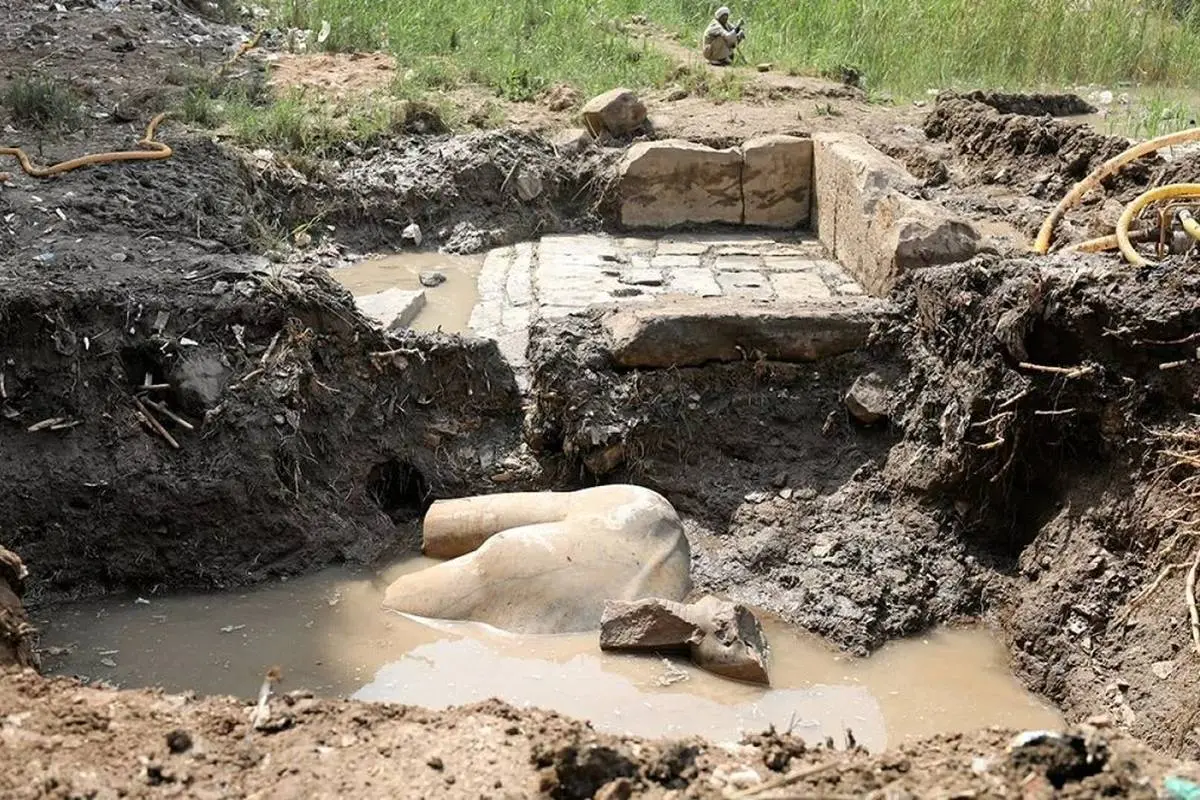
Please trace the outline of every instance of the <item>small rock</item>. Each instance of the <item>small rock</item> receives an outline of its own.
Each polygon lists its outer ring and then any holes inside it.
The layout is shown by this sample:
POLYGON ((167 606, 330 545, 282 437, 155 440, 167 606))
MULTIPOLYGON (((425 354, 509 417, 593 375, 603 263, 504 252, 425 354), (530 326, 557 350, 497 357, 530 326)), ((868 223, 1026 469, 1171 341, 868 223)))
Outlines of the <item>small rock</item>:
POLYGON ((110 257, 112 261, 120 263, 127 261, 127 254, 123 252, 113 252, 110 257))
POLYGON ((193 745, 193 740, 189 733, 181 729, 177 729, 168 733, 166 737, 167 745, 170 752, 174 754, 180 754, 189 750, 193 745))
POLYGON ((793 490, 790 488, 785 488, 779 491, 779 497, 785 500, 790 500, 793 495, 793 490))
POLYGON ((890 414, 891 398, 889 387, 877 373, 870 373, 858 378, 851 387, 845 398, 845 404, 848 410, 859 422, 870 425, 886 418, 890 414))
POLYGON ((446 281, 446 275, 439 271, 422 271, 419 276, 419 280, 422 286, 433 288, 440 285, 446 281))
POLYGON ((559 153, 565 155, 575 155, 589 148, 593 143, 593 136, 585 128, 570 128, 562 131, 553 138, 552 144, 559 153))
POLYGON ((1151 672, 1158 678, 1164 680, 1168 678, 1175 671, 1176 665, 1173 660, 1155 662, 1151 666, 1151 672))
POLYGON ((755 504, 759 504, 766 501, 769 497, 768 492, 756 491, 745 495, 744 500, 749 503, 755 504))
POLYGON ((756 66, 757 71, 761 73, 765 73, 771 71, 774 65, 770 63, 761 63, 756 66))
POLYGON ((302 248, 307 248, 313 243, 313 237, 307 231, 297 231, 294 236, 293 239, 296 246, 302 248))
POLYGON ((541 179, 535 174, 531 172, 523 171, 517 176, 515 182, 518 196, 522 201, 527 202, 531 201, 538 197, 543 192, 543 185, 541 179))
POLYGON ((444 769, 444 763, 442 759, 436 755, 428 759, 426 763, 431 768, 435 770, 440 771, 444 769))
POLYGON ((415 223, 411 223, 402 230, 401 236, 403 240, 410 241, 416 246, 420 246, 423 240, 423 235, 419 226, 415 223))
POLYGON ((100 659, 100 663, 105 666, 111 668, 115 668, 118 664, 111 658, 107 657, 100 659))

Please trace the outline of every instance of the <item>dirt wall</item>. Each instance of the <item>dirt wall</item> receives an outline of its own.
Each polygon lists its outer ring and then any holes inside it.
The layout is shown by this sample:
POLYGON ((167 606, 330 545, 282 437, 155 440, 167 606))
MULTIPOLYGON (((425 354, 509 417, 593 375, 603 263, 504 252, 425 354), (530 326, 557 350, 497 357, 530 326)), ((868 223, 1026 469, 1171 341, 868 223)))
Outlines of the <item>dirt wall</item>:
POLYGON ((1 480, 8 489, 0 499, 6 543, 35 565, 37 593, 68 596, 115 589, 147 591, 224 587, 341 559, 369 559, 401 538, 393 520, 413 519, 434 496, 462 493, 485 482, 485 472, 519 443, 520 407, 512 373, 491 343, 430 335, 403 342, 387 341, 353 310, 351 298, 322 271, 283 274, 223 261, 183 273, 108 272, 102 283, 83 273, 59 276, 48 286, 45 273, 7 280, 0 311, 0 370, 4 378, 1 480), (140 393, 193 425, 191 431, 134 398, 140 393), (178 445, 178 450, 140 420, 144 413, 157 417, 178 445), (138 391, 146 380, 162 390, 138 391), (401 348, 394 356, 371 355, 401 348))

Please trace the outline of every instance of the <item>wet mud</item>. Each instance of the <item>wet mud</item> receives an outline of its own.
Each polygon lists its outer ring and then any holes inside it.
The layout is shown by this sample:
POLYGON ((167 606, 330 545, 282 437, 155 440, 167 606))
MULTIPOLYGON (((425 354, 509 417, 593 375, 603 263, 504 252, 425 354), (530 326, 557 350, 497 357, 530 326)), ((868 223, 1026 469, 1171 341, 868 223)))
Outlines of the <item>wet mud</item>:
MULTIPOLYGON (((492 341, 412 330, 389 338, 355 311, 351 294, 324 269, 406 245, 402 231, 416 222, 430 244, 463 254, 557 230, 613 228, 603 178, 620 149, 564 160, 544 137, 516 130, 406 137, 313 163, 239 149, 168 125, 171 160, 78 171, 45 183, 18 174, 0 189, 0 539, 29 566, 29 577, 0 582, 0 633, 17 660, 32 662, 37 644, 14 598, 22 595, 34 623, 67 601, 235 589, 340 564, 377 565, 417 548, 416 520, 434 498, 635 481, 664 493, 686 519, 697 586, 755 606, 854 655, 887 654, 890 641, 970 619, 992 623, 1023 685, 1058 706, 1079 737, 1010 748, 1012 731, 936 736, 877 755, 770 732, 737 751, 693 739, 669 745, 603 734, 554 714, 493 703, 439 712, 275 692, 268 729, 254 730, 242 701, 90 686, 13 669, 0 677, 0 733, 18 749, 17 768, 0 775, 0 793, 16 797, 166 791, 195 796, 309 791, 362 795, 400 785, 433 795, 716 796, 795 767, 818 768, 796 790, 846 796, 1032 792, 1031 782, 1061 796, 1155 796, 1167 774, 1192 775, 1200 743, 1193 701, 1199 686, 1183 589, 1194 538, 1200 280, 1191 255, 1135 272, 1106 257, 1018 258, 1023 242, 1069 185, 1127 144, 1049 114, 1068 110, 1043 98, 944 95, 914 130, 854 117, 865 135, 921 175, 925 193, 984 225, 1003 226, 1018 236, 969 263, 916 271, 899 286, 867 349, 808 365, 756 360, 699 368, 629 372, 614 365, 601 326, 587 313, 533 329, 526 394, 492 341), (865 426, 846 410, 845 392, 871 372, 895 398, 890 418, 865 426), (304 247, 293 232, 311 223, 304 247)), ((1187 154, 1161 154, 1133 165, 1067 216, 1058 241, 1079 241, 1111 222, 1113 209, 1151 184, 1195 174, 1187 154)), ((3 1, 9 42, 28 32, 35 12, 3 1)), ((93 143, 128 142, 139 133, 126 121, 97 125, 93 143)), ((125 98, 130 86, 94 86, 98 104, 125 98)), ((82 140, 49 142, 45 158, 77 153, 82 140)), ((84 47, 92 28, 63 26, 64 43, 84 47)), ((145 6, 137 19, 192 22, 145 6)), ((220 53, 228 30, 213 27, 205 46, 220 53)))

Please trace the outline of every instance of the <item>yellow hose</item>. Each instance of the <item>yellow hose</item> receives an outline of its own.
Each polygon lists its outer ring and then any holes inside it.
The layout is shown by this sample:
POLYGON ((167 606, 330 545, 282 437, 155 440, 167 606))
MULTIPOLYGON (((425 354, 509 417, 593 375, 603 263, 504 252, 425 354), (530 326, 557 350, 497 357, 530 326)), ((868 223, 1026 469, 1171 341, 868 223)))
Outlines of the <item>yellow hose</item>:
POLYGON ((1116 233, 1119 248, 1127 261, 1136 266, 1145 266, 1151 263, 1137 253, 1130 241, 1129 228, 1133 220, 1147 205, 1164 200, 1183 197, 1195 198, 1200 196, 1200 184, 1192 183, 1183 183, 1162 186, 1151 189, 1139 196, 1126 206, 1117 222, 1116 233))
POLYGON ((169 158, 174 152, 170 146, 155 139, 156 127, 168 116, 165 112, 157 115, 149 123, 144 136, 138 143, 144 150, 97 153, 82 156, 46 167, 38 167, 33 164, 26 153, 20 147, 0 147, 0 156, 14 156, 24 172, 33 178, 45 178, 89 165, 128 161, 157 160, 169 158))
MULTIPOLYGON (((1116 234, 1111 234, 1075 243, 1064 248, 1064 252, 1098 253, 1118 249, 1119 243, 1116 234)), ((1138 243, 1157 240, 1158 231, 1153 229, 1142 231, 1131 231, 1130 240, 1138 243)))
POLYGON ((1128 162, 1163 148, 1193 141, 1200 140, 1200 128, 1194 128, 1155 138, 1131 147, 1105 162, 1085 178, 1076 184, 1072 189, 1059 203, 1044 221, 1034 245, 1034 252, 1041 254, 1048 252, 1056 225, 1070 208, 1075 204, 1089 191, 1097 186, 1103 180, 1117 171, 1128 162))
POLYGON ((1200 225, 1189 210, 1185 209, 1180 211, 1178 217, 1183 228, 1194 240, 1200 241, 1200 225))

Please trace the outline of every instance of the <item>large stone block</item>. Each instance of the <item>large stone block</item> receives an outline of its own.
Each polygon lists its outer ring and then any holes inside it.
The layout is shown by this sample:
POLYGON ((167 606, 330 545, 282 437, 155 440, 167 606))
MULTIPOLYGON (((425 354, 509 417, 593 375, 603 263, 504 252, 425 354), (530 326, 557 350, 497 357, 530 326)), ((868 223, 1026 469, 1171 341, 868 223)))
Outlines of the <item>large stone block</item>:
POLYGON ((638 143, 629 149, 619 167, 619 190, 621 223, 630 227, 668 228, 681 225, 714 223, 741 224, 743 217, 743 205, 741 181, 742 157, 737 149, 718 150, 682 139, 638 143))
POLYGON ((611 356, 618 366, 628 368, 664 368, 743 360, 757 352, 767 359, 783 361, 813 361, 851 351, 863 346, 884 304, 868 298, 835 298, 813 303, 779 301, 765 305, 750 299, 723 298, 670 298, 654 304, 617 310, 604 317, 604 325, 611 339, 611 356))
POLYGON ((393 331, 409 326, 425 305, 425 294, 423 290, 412 291, 394 288, 354 298, 357 307, 362 314, 376 322, 386 331, 393 331))
POLYGON ((820 133, 813 136, 815 209, 818 236, 841 264, 870 294, 885 296, 907 270, 968 260, 977 253, 979 236, 975 228, 938 204, 914 197, 920 184, 900 163, 875 149, 860 135, 844 133, 820 133))
POLYGON ((645 122, 647 114, 646 107, 630 89, 617 88, 593 98, 586 103, 581 112, 582 121, 593 136, 599 136, 604 132, 616 137, 625 136, 633 132, 645 122))
POLYGON ((745 142, 742 147, 744 163, 742 177, 742 188, 744 199, 744 224, 776 228, 793 228, 808 224, 810 218, 813 168, 813 142, 809 139, 785 135, 769 135, 745 142))

